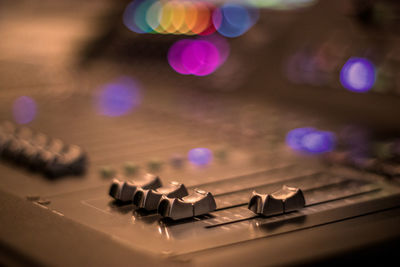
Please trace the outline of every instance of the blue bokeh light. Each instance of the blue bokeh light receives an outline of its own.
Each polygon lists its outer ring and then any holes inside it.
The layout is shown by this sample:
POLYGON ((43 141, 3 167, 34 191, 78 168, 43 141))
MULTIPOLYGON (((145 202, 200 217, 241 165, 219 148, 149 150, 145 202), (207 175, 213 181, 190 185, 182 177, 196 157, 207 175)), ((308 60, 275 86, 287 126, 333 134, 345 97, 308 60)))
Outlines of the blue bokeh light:
POLYGON ((312 154, 316 154, 325 153, 333 150, 335 146, 335 137, 332 133, 324 131, 314 131, 304 136, 301 141, 302 145, 304 151, 312 154))
MULTIPOLYGON (((145 23, 145 16, 146 12, 142 12, 143 7, 146 3, 147 6, 146 0, 135 0, 128 4, 126 8, 125 9, 123 16, 123 21, 125 26, 132 31, 138 33, 146 33, 148 29, 148 27, 145 23), (145 29, 142 28, 144 27, 145 29)), ((147 1, 151 3, 153 2, 151 1, 147 1)))
POLYGON ((21 96, 14 101, 13 106, 13 116, 15 121, 19 124, 26 124, 32 121, 36 117, 37 111, 37 107, 36 103, 32 98, 25 96, 21 96))
POLYGON ((139 88, 136 82, 132 79, 128 77, 122 77, 112 83, 106 84, 101 90, 98 95, 96 101, 98 112, 103 115, 113 117, 121 116, 126 114, 130 112, 141 103, 141 97, 139 88))
POLYGON ((354 92, 365 92, 370 90, 373 86, 375 82, 376 78, 376 73, 375 68, 372 62, 367 59, 363 58, 352 57, 345 63, 341 70, 340 75, 340 81, 343 86, 347 89, 354 92))
POLYGON ((213 157, 211 150, 210 150, 206 148, 194 148, 189 151, 188 156, 189 161, 194 164, 199 166, 203 166, 208 164, 212 161, 213 157))
POLYGON ((258 19, 259 15, 257 9, 252 8, 237 4, 225 4, 214 11, 213 16, 213 22, 215 27, 220 34, 226 37, 231 37, 229 38, 237 37, 243 34, 249 30, 255 23, 258 19))
POLYGON ((292 130, 287 134, 286 139, 286 144, 293 150, 309 154, 318 154, 327 152, 331 151, 335 148, 336 140, 335 136, 333 133, 326 131, 320 131, 316 129, 309 127, 299 128, 292 130))
POLYGON ((294 150, 300 151, 303 150, 302 142, 302 138, 306 135, 315 131, 316 131, 316 129, 309 127, 303 127, 305 128, 300 128, 294 129, 288 132, 288 133, 286 136, 286 144, 291 148, 294 150))

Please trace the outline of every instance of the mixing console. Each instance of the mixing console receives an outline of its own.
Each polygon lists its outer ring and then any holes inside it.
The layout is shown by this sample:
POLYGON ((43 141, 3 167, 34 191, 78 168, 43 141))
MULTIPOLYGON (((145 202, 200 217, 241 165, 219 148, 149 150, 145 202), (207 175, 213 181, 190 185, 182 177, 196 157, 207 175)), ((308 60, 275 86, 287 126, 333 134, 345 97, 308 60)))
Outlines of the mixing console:
POLYGON ((350 254, 357 260, 385 254, 386 246, 398 248, 400 213, 400 128, 397 121, 399 110, 399 61, 398 9, 394 1, 365 1, 285 1, 248 1, 247 5, 216 1, 100 1, 77 4, 81 7, 68 14, 77 3, 45 4, 54 14, 46 9, 38 21, 31 0, 26 0, 26 10, 13 5, 6 17, 0 16, 0 33, 10 31, 6 42, 0 44, 0 90, 0 128, 0 265, 11 258, 11 265, 87 266, 170 265, 279 265, 316 263, 350 254), (82 33, 86 38, 71 55, 61 33, 84 31, 83 21, 93 25, 95 9, 106 22, 82 33), (58 49, 43 52, 39 41, 24 51, 25 33, 19 32, 19 20, 32 21, 30 31, 58 49), (370 247, 376 254, 356 256, 358 249, 368 254, 370 247), (71 24, 71 13, 76 17, 77 26, 71 24))

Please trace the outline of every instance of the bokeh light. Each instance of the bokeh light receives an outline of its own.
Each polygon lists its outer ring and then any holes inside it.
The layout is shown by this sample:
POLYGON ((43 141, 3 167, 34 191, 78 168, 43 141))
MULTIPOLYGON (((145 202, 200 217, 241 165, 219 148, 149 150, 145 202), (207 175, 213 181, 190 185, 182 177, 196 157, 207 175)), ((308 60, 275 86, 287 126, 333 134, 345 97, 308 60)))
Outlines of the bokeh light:
POLYGON ((229 44, 224 40, 218 37, 200 37, 199 39, 189 40, 180 40, 173 44, 169 50, 168 57, 168 61, 171 67, 177 72, 184 75, 191 74, 197 76, 205 76, 212 73, 225 62, 229 54, 229 44))
POLYGON ((348 60, 344 65, 341 70, 340 77, 340 81, 343 86, 347 89, 354 92, 365 92, 370 90, 373 86, 376 80, 375 69, 374 65, 368 59, 362 58, 353 57, 348 60))
POLYGON ((182 52, 182 63, 187 70, 192 74, 198 76, 204 76, 212 73, 216 69, 219 64, 220 59, 219 52, 215 46, 211 43, 207 41, 201 40, 195 40, 190 43, 182 52))
POLYGON ((170 48, 168 54, 168 61, 171 67, 177 72, 184 75, 191 74, 184 66, 182 63, 181 55, 183 50, 190 44, 191 40, 182 40, 175 42, 170 48))
POLYGON ((259 16, 258 7, 282 10, 287 10, 305 7, 316 3, 316 0, 247 0, 245 5, 237 3, 226 3, 219 7, 210 1, 174 0, 167 1, 153 0, 134 0, 126 7, 123 18, 124 23, 129 30, 138 33, 178 34, 189 35, 208 35, 214 33, 217 29, 220 34, 226 37, 237 37, 248 31, 255 23, 259 16))
POLYGON ((26 124, 32 121, 33 121, 36 116, 37 112, 37 106, 35 101, 31 98, 27 96, 21 96, 14 101, 13 106, 13 116, 16 123, 21 124, 26 124))
POLYGON ((325 131, 321 131, 314 128, 308 127, 303 128, 299 128, 289 131, 286 137, 286 144, 292 149, 296 151, 305 153, 310 154, 318 154, 325 153, 331 151, 335 148, 336 143, 336 139, 335 135, 331 132, 325 131))
POLYGON ((309 127, 303 127, 305 128, 300 128, 294 129, 288 132, 288 133, 286 136, 286 144, 291 148, 294 150, 298 151, 302 151, 303 150, 302 141, 303 137, 307 135, 308 134, 312 133, 317 130, 316 129, 309 127))
POLYGON ((126 27, 132 31, 138 33, 146 33, 142 29, 137 26, 137 22, 139 19, 139 21, 143 19, 140 15, 140 14, 136 12, 141 5, 146 1, 144 0, 135 0, 130 3, 126 8, 123 17, 123 21, 126 27))
POLYGON ((240 36, 246 32, 255 24, 259 17, 259 14, 257 9, 251 7, 238 4, 229 3, 223 5, 215 10, 213 13, 213 23, 218 32, 223 36, 232 38, 240 36))
POLYGON ((126 7, 123 18, 125 26, 132 31, 138 33, 180 34, 189 35, 207 35, 215 32, 215 28, 212 24, 212 14, 215 9, 213 4, 206 2, 184 1, 179 1, 175 0, 171 1, 145 0, 135 0, 126 7))
POLYGON ((208 164, 212 161, 213 157, 211 150, 210 150, 206 148, 193 148, 195 149, 191 149, 188 153, 188 158, 190 162, 198 166, 203 166, 208 164))
POLYGON ((230 47, 229 43, 226 38, 223 37, 217 34, 210 34, 212 35, 203 36, 199 36, 198 39, 200 40, 204 40, 212 43, 217 49, 219 53, 220 59, 220 65, 224 63, 227 59, 229 57, 230 51, 230 47))
POLYGON ((307 152, 312 154, 316 154, 328 152, 333 150, 335 146, 335 137, 333 133, 324 131, 314 131, 304 136, 301 141, 303 149, 307 152))
POLYGON ((139 87, 136 81, 129 77, 121 77, 114 82, 104 85, 96 97, 96 104, 98 112, 103 115, 112 117, 121 116, 126 114, 130 112, 141 103, 141 97, 139 87))

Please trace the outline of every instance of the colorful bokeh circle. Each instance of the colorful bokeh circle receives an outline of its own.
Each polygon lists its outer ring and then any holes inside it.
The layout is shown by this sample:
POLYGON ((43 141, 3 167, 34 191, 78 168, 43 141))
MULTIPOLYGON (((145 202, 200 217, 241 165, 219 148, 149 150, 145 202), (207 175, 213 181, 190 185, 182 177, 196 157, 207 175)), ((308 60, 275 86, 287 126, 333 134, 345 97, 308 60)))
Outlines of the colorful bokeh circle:
POLYGON ((189 35, 208 35, 213 33, 216 31, 212 21, 212 15, 216 7, 212 4, 207 2, 183 1, 174 0, 172 1, 146 0, 135 0, 126 7, 123 17, 123 21, 126 27, 132 31, 138 33, 180 34, 189 35))
POLYGON ((177 73, 185 75, 205 76, 212 73, 225 62, 229 54, 229 44, 225 41, 219 38, 206 38, 202 37, 198 39, 188 39, 180 40, 174 43, 169 50, 168 55, 168 61, 170 65, 177 73))

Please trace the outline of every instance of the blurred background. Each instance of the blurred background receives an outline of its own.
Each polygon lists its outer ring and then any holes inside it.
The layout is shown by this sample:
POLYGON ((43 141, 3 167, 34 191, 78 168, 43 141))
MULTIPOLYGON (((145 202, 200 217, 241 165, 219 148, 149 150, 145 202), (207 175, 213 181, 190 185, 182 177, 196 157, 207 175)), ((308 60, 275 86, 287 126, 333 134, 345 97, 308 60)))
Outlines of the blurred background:
MULTIPOLYGON (((141 83, 145 92, 156 90, 168 93, 168 88, 160 89, 161 85, 187 91, 233 97, 248 98, 250 102, 278 102, 315 111, 321 116, 344 117, 349 120, 380 127, 397 128, 390 120, 397 111, 399 90, 398 65, 399 56, 398 7, 394 1, 340 1, 336 3, 321 3, 312 0, 286 1, 271 0, 255 1, 151 1, 131 3, 127 1, 45 1, 8 1, 2 0, 0 32, 3 37, 0 46, 2 98, 14 99, 19 96, 55 95, 55 99, 61 99, 73 93, 86 93, 121 76, 127 75, 141 83)), ((5 109, 2 113, 10 112, 11 106, 2 105, 5 109)))

